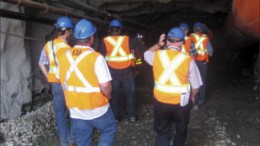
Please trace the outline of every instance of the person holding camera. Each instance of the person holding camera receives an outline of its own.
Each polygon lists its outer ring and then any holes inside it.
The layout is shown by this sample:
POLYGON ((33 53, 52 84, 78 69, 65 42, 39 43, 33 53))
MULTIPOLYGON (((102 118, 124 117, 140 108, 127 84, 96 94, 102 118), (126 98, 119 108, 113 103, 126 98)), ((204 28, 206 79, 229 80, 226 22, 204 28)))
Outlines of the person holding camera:
POLYGON ((153 66, 154 80, 154 115, 154 128, 156 133, 155 142, 155 146, 169 146, 170 144, 173 123, 175 123, 176 128, 176 132, 174 138, 174 146, 184 146, 187 136, 187 132, 190 114, 191 104, 194 103, 196 94, 198 93, 199 88, 202 84, 201 77, 195 62, 190 56, 180 51, 183 44, 185 35, 181 29, 177 27, 173 27, 168 33, 166 37, 165 33, 161 35, 158 43, 149 48, 144 54, 144 58, 147 63, 153 66))

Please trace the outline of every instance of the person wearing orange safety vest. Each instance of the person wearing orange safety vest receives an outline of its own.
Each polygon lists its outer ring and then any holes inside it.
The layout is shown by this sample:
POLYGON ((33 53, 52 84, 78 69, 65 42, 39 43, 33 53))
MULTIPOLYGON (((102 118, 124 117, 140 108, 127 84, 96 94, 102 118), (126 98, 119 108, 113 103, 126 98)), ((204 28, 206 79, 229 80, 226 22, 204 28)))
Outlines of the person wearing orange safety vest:
POLYGON ((115 19, 109 22, 109 35, 104 38, 100 43, 99 52, 104 55, 109 67, 110 72, 112 77, 112 88, 113 86, 112 94, 111 107, 115 117, 117 121, 121 120, 123 115, 120 115, 119 111, 120 109, 121 88, 122 86, 125 93, 126 101, 126 105, 127 115, 130 122, 136 122, 137 118, 135 106, 135 84, 133 74, 132 72, 135 61, 135 55, 136 51, 134 51, 137 45, 136 40, 132 39, 126 35, 121 35, 122 26, 120 20, 115 19))
POLYGON ((58 134, 60 141, 61 146, 64 146, 74 142, 74 138, 73 131, 69 131, 68 125, 66 119, 66 108, 63 91, 62 92, 62 87, 59 79, 57 79, 55 75, 57 71, 58 64, 57 60, 57 56, 72 48, 68 45, 67 40, 71 34, 73 25, 70 19, 71 18, 65 17, 67 16, 62 16, 57 19, 56 25, 55 23, 55 28, 58 35, 55 39, 48 41, 45 45, 41 53, 41 55, 39 61, 39 66, 44 75, 47 79, 50 84, 51 82, 51 90, 53 98, 53 102, 56 120, 56 122, 58 134), (48 68, 45 66, 48 65, 48 68))
POLYGON ((193 57, 197 55, 197 51, 196 50, 193 42, 192 41, 191 37, 188 36, 189 28, 188 24, 183 22, 178 26, 183 30, 183 31, 185 35, 185 41, 182 47, 182 50, 181 51, 187 54, 188 54, 193 57))
POLYGON ((155 83, 154 88, 154 128, 156 133, 155 140, 155 146, 169 146, 170 144, 172 132, 172 126, 174 122, 176 126, 176 130, 174 140, 174 146, 184 146, 187 136, 187 131, 189 120, 191 107, 195 100, 195 97, 202 83, 198 68, 197 67, 195 62, 190 55, 181 52, 181 47, 184 42, 184 34, 182 30, 178 27, 174 27, 168 32, 167 37, 163 33, 160 37, 159 42, 148 49, 144 54, 144 58, 147 63, 153 66, 154 79, 155 83))
POLYGON ((66 104, 69 109, 72 123, 73 131, 75 130, 77 146, 87 146, 92 145, 92 133, 94 128, 98 129, 100 133, 98 145, 113 146, 116 132, 116 122, 112 111, 110 107, 109 100, 111 97, 111 92, 112 88, 111 83, 111 77, 105 58, 99 53, 90 47, 94 41, 94 35, 96 31, 96 27, 89 21, 85 19, 81 19, 75 26, 74 33, 74 37, 76 40, 76 45, 72 49, 67 51, 58 57, 58 62, 60 62, 57 75, 61 82, 64 90, 66 104))
POLYGON ((195 60, 198 67, 199 68, 203 83, 203 85, 201 86, 195 102, 194 110, 198 110, 198 106, 202 105, 205 102, 206 98, 205 96, 206 92, 206 79, 207 69, 207 65, 209 61, 209 57, 213 56, 213 49, 209 40, 208 36, 205 34, 203 34, 204 27, 205 27, 203 23, 199 22, 196 22, 193 27, 194 34, 193 32, 190 36, 195 45, 195 48, 197 52, 197 55, 195 56, 195 60))

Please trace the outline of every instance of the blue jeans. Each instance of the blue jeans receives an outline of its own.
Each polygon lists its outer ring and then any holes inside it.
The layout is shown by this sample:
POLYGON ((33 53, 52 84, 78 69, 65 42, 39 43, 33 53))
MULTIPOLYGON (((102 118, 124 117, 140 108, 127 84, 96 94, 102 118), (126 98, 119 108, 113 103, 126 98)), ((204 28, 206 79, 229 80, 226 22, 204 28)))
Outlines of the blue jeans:
POLYGON ((60 141, 61 146, 67 146, 69 142, 73 142, 75 138, 73 138, 73 132, 72 130, 70 135, 69 129, 66 118, 66 105, 63 91, 62 87, 60 83, 52 83, 51 85, 51 89, 53 97, 53 103, 56 120, 57 130, 60 141))
POLYGON ((99 146, 113 146, 114 144, 115 137, 116 133, 116 125, 114 117, 112 112, 110 108, 109 108, 107 112, 103 115, 100 117, 90 120, 84 120, 71 118, 72 124, 72 126, 75 132, 76 136, 76 138, 77 146, 92 146, 92 134, 93 128, 97 128, 99 130, 100 134, 98 145, 99 146))
POLYGON ((207 67, 207 63, 204 61, 196 61, 196 64, 200 72, 201 77, 203 84, 204 85, 200 86, 199 91, 196 98, 195 99, 195 105, 199 105, 201 103, 199 102, 205 101, 206 89, 206 83, 207 67))
POLYGON ((130 77, 119 79, 114 79, 111 81, 112 85, 112 92, 111 107, 115 117, 118 121, 119 117, 120 101, 121 90, 121 86, 122 86, 125 94, 126 99, 126 103, 128 116, 129 118, 131 117, 135 117, 136 119, 135 106, 135 84, 134 79, 132 76, 128 76, 130 77))

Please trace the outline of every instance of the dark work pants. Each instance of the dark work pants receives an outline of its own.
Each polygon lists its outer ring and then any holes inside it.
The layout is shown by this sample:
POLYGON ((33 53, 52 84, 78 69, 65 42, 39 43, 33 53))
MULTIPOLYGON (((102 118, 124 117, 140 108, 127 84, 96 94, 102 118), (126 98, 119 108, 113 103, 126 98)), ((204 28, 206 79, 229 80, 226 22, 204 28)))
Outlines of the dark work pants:
POLYGON ((120 108, 120 98, 122 98, 120 92, 121 94, 121 88, 122 86, 125 94, 126 100, 126 106, 128 117, 128 118, 135 117, 136 117, 135 108, 135 85, 134 80, 132 76, 129 76, 129 77, 121 79, 114 79, 111 81, 112 85, 112 92, 111 107, 116 120, 119 120, 120 118, 120 112, 119 114, 120 108))
POLYGON ((203 84, 204 85, 200 86, 199 91, 195 100, 195 104, 197 105, 201 104, 199 103, 206 100, 205 98, 206 90, 206 83, 207 67, 207 63, 204 61, 196 61, 196 64, 200 72, 201 77, 203 84))
POLYGON ((173 132, 172 128, 173 124, 175 124, 176 130, 174 138, 174 146, 184 146, 187 136, 187 132, 189 120, 190 115, 191 103, 185 106, 186 107, 182 107, 179 105, 167 104, 159 102, 156 100, 154 100, 154 126, 156 134, 155 141, 155 146, 169 146, 170 144, 171 137, 173 132))

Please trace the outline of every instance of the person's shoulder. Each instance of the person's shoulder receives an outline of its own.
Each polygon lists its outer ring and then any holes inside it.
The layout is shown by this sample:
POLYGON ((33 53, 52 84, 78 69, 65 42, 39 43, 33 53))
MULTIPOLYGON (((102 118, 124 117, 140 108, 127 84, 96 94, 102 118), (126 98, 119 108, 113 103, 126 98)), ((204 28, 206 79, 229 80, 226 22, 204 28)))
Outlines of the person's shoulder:
POLYGON ((160 53, 170 51, 169 49, 159 49, 155 51, 151 51, 155 53, 160 53))
POLYGON ((192 56, 189 54, 185 52, 180 52, 178 53, 184 56, 189 59, 192 59, 192 56))
POLYGON ((56 55, 58 60, 60 60, 66 58, 67 58, 67 52, 71 52, 73 50, 71 49, 67 49, 69 50, 65 50, 65 51, 61 53, 57 53, 56 55))
POLYGON ((95 57, 92 58, 96 61, 101 62, 99 61, 103 62, 101 61, 106 61, 105 58, 101 53, 95 51, 91 54, 95 57))
POLYGON ((125 34, 120 34, 122 35, 118 35, 118 36, 127 38, 131 38, 129 35, 125 34))
POLYGON ((54 40, 49 40, 45 42, 45 46, 50 43, 54 42, 54 40))
POLYGON ((98 57, 99 56, 103 57, 103 55, 101 53, 94 50, 93 51, 91 54, 94 56, 98 57))
POLYGON ((110 35, 106 35, 102 37, 104 41, 104 39, 110 37, 110 35))
MULTIPOLYGON (((67 41, 59 38, 55 38, 57 39, 51 40, 55 43, 53 44, 61 44, 65 46, 71 47, 67 41)), ((51 41, 50 40, 50 42, 51 42, 51 41)))
POLYGON ((56 39, 50 40, 54 42, 55 43, 59 43, 57 42, 61 43, 65 43, 63 42, 65 41, 59 38, 54 38, 56 39))

